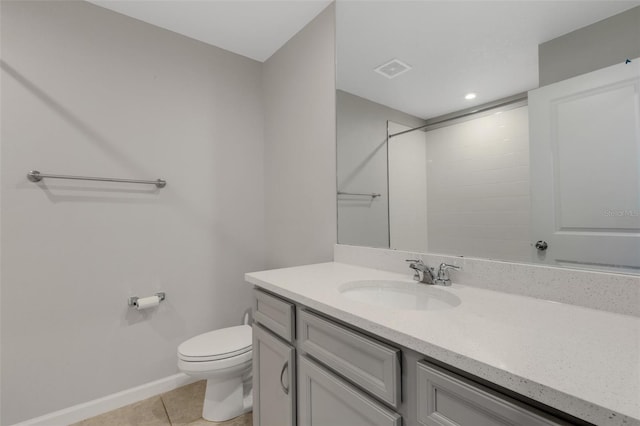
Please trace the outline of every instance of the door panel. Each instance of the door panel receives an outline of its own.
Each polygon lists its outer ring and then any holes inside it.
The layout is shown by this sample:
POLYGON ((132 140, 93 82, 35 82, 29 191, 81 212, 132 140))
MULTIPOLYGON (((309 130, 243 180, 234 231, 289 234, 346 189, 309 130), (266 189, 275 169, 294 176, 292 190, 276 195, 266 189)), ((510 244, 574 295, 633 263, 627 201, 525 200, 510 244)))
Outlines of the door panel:
POLYGON ((259 325, 253 324, 253 362, 254 426, 295 426, 295 397, 296 393, 295 382, 295 349, 274 336, 259 325))
POLYGON ((307 358, 299 356, 299 394, 300 426, 402 426, 402 417, 390 410, 307 358))
POLYGON ((640 268, 640 59, 627 64, 620 64, 577 77, 529 92, 532 208, 532 242, 540 240, 548 243, 547 251, 538 251, 539 259, 551 263, 617 266, 636 270, 640 268))

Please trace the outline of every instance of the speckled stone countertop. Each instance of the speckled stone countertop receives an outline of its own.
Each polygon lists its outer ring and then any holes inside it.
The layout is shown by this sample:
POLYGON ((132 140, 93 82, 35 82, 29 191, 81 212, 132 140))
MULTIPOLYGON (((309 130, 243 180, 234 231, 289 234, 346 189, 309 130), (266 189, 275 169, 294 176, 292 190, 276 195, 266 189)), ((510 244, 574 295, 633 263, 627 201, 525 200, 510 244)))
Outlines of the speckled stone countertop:
POLYGON ((462 301, 457 307, 433 311, 397 310, 373 306, 345 298, 339 290, 344 283, 360 280, 400 280, 415 285, 409 275, 332 262, 327 263, 249 273, 245 277, 248 282, 379 336, 397 344, 431 357, 537 401, 597 425, 640 426, 640 318, 456 284, 438 289, 456 295, 462 301))

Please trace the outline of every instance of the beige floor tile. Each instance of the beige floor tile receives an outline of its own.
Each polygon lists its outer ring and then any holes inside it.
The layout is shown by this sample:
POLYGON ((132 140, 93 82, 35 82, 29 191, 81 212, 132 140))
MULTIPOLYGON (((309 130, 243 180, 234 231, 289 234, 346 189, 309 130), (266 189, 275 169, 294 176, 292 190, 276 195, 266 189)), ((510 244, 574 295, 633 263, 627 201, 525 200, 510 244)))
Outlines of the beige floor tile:
POLYGON ((212 422, 202 419, 197 420, 188 424, 187 426, 252 426, 253 422, 252 413, 250 412, 243 415, 227 421, 223 422, 212 422))
POLYGON ((111 426, 115 425, 120 426, 171 426, 171 425, 160 396, 156 396, 121 408, 101 415, 78 422, 70 426, 111 426))
POLYGON ((201 419, 204 400, 204 395, 206 387, 206 381, 202 380, 173 390, 161 395, 161 397, 172 425, 175 426, 182 426, 201 419))

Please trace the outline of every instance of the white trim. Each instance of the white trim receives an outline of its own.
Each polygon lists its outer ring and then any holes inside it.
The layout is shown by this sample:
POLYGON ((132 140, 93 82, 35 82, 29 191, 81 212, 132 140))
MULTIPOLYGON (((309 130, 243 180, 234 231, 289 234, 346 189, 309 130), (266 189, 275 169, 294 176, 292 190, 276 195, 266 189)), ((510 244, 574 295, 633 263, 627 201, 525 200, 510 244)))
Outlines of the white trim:
POLYGON ((183 373, 179 373, 168 377, 119 392, 38 417, 15 424, 12 426, 63 426, 105 413, 110 411, 180 387, 194 382, 198 380, 183 373))

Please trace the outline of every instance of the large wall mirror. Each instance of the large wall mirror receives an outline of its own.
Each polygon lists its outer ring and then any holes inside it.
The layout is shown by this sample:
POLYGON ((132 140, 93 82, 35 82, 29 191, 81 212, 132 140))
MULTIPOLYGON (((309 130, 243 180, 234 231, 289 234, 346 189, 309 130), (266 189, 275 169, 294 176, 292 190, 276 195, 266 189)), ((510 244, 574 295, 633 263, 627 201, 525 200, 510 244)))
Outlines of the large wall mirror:
POLYGON ((640 2, 600 1, 581 2, 551 1, 515 2, 385 1, 337 1, 337 121, 338 243, 345 244, 534 263, 640 274, 640 29, 640 2))

